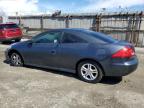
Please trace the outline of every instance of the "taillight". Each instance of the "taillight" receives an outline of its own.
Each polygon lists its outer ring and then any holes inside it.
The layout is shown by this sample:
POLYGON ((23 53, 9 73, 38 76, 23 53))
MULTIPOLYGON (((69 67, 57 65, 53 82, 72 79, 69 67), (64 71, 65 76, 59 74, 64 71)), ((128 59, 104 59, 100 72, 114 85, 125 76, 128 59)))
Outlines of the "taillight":
POLYGON ((5 30, 2 30, 2 34, 5 34, 5 30))
POLYGON ((124 48, 120 50, 112 55, 112 58, 129 58, 135 55, 135 53, 133 49, 129 47, 124 47, 124 48))

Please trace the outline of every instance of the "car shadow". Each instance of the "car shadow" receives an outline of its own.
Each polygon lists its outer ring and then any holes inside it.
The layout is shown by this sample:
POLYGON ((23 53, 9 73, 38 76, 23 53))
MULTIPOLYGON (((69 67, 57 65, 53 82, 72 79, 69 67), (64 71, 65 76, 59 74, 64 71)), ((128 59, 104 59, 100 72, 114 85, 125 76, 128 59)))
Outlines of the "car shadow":
POLYGON ((3 63, 8 64, 10 64, 10 62, 6 60, 4 60, 3 63))
POLYGON ((0 44, 6 45, 10 45, 14 43, 14 41, 6 41, 4 42, 0 42, 0 44))
POLYGON ((100 83, 106 84, 113 85, 120 83, 122 81, 122 77, 112 77, 108 76, 110 77, 106 76, 108 77, 103 77, 103 78, 100 83))
MULTIPOLYGON (((75 78, 75 79, 80 80, 77 74, 70 73, 62 71, 55 70, 42 68, 38 67, 29 66, 25 65, 24 67, 26 68, 39 70, 45 72, 49 72, 54 74, 63 75, 63 76, 75 78)), ((114 85, 120 83, 122 81, 122 77, 103 77, 103 78, 100 83, 105 84, 114 85)), ((6 60, 2 61, 6 64, 10 64, 10 62, 6 60)))

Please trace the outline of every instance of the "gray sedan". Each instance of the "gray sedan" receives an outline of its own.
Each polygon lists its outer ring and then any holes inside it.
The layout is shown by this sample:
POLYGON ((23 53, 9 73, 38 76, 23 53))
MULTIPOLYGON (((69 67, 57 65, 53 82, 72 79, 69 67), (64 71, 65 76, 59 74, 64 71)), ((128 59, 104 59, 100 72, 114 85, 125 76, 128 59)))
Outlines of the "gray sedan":
POLYGON ((134 47, 129 43, 123 41, 119 41, 112 38, 111 37, 104 34, 83 29, 58 29, 54 30, 50 30, 40 34, 34 37, 30 40, 13 44, 12 46, 5 51, 6 59, 9 60, 11 65, 14 66, 20 66, 27 65, 39 67, 59 70, 73 73, 77 73, 80 78, 84 81, 91 83, 96 83, 100 82, 104 75, 105 76, 112 76, 119 77, 124 76, 136 70, 138 63, 137 56, 136 58, 134 47))

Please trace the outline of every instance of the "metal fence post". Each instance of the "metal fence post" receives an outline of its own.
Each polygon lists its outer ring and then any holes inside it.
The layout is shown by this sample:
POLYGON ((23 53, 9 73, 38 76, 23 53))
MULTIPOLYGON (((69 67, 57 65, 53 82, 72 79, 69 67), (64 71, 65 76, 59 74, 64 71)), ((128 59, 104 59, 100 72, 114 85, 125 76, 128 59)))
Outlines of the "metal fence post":
POLYGON ((69 15, 67 16, 66 16, 65 20, 66 18, 65 24, 66 26, 64 27, 69 28, 69 17, 70 19, 69 15))
POLYGON ((140 35, 141 26, 142 22, 142 17, 143 13, 142 11, 139 15, 138 30, 138 35, 136 39, 136 46, 138 46, 138 43, 140 35))
POLYGON ((102 15, 97 15, 96 18, 96 31, 99 32, 100 30, 101 18, 100 16, 102 15))
POLYGON ((43 20, 43 16, 41 16, 40 19, 40 23, 41 31, 45 30, 44 29, 43 22, 44 24, 43 20))

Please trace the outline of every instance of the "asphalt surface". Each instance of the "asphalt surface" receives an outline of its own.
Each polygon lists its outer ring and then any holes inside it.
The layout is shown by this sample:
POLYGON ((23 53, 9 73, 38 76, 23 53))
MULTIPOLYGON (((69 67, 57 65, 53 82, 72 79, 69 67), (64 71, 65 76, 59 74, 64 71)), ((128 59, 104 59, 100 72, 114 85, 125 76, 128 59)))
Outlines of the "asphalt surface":
POLYGON ((10 45, 4 45, 0 44, 0 108, 144 108, 144 56, 143 49, 136 49, 139 60, 139 66, 137 70, 133 73, 125 77, 120 81, 115 78, 109 78, 111 77, 104 78, 102 82, 97 84, 92 84, 86 83, 78 79, 77 75, 57 71, 31 67, 13 67, 3 61, 5 61, 4 54, 4 50, 10 45))

